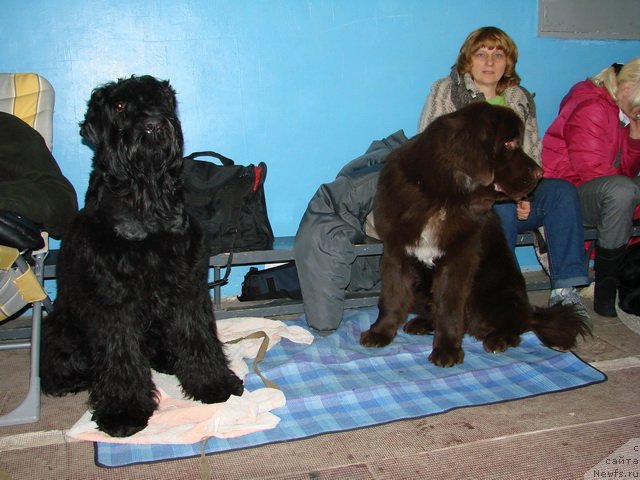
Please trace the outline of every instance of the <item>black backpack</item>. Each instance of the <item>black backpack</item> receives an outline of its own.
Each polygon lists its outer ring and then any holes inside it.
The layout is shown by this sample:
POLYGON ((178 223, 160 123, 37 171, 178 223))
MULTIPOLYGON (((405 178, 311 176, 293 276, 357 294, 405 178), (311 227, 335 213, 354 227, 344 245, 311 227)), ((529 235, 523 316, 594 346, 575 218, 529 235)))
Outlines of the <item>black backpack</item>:
POLYGON ((274 236, 268 217, 265 198, 264 187, 267 171, 267 165, 262 161, 257 165, 237 165, 230 159, 213 151, 195 152, 184 158, 182 176, 184 184, 185 209, 199 221, 203 229, 208 254, 213 255, 224 252, 271 249, 274 241, 274 236), (215 157, 221 164, 195 159, 199 157, 215 157))
POLYGON ((618 276, 618 285, 619 307, 625 312, 634 315, 640 315, 640 244, 634 244, 627 249, 626 255, 618 276))
POLYGON ((295 262, 291 261, 284 264, 274 267, 259 270, 255 267, 251 267, 249 271, 245 276, 242 286, 242 294, 237 298, 241 301, 248 301, 287 298, 301 300, 302 296, 295 262))

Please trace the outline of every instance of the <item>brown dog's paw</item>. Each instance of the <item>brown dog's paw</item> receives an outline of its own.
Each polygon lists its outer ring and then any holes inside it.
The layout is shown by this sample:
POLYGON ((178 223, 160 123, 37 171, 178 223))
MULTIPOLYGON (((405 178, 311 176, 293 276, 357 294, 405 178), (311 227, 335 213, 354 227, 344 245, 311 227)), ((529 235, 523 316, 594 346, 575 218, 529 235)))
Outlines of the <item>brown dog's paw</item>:
POLYGON ((460 347, 448 349, 444 349, 440 347, 435 347, 432 351, 428 358, 434 365, 446 368, 454 366, 454 365, 463 363, 464 357, 464 350, 460 347))
POLYGON ((505 351, 511 347, 516 347, 520 344, 521 338, 519 334, 508 332, 500 332, 494 331, 488 335, 483 341, 484 350, 490 353, 500 353, 505 351))
POLYGON ((385 334, 374 332, 371 329, 361 333, 360 340, 360 345, 367 347, 374 347, 378 348, 386 346, 392 342, 393 338, 385 334))
POLYGON ((432 333, 434 329, 432 321, 426 318, 422 317, 415 317, 407 322, 402 329, 407 333, 413 335, 424 335, 432 333))

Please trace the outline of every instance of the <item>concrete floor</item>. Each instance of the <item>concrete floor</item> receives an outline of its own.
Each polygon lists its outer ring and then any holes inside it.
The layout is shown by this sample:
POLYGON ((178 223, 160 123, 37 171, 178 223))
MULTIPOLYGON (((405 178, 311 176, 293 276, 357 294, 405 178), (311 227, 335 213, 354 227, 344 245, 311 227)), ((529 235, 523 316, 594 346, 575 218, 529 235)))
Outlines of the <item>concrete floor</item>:
MULTIPOLYGON (((606 382, 579 389, 493 405, 465 408, 438 415, 278 444, 196 458, 110 469, 97 467, 94 462, 94 449, 92 443, 68 441, 63 434, 86 409, 86 394, 58 398, 42 397, 41 421, 32 424, 0 428, 0 480, 37 479, 278 479, 282 480, 307 479, 335 480, 370 479, 539 479, 640 478, 640 336, 631 329, 640 325, 636 319, 602 318, 593 313, 590 300, 585 300, 594 322, 594 337, 580 342, 575 353, 609 376, 606 382)), ((26 351, 1 352, 0 413, 11 409, 21 398, 28 368, 28 356, 26 351)), ((548 291, 529 292, 533 304, 547 302, 548 291)))

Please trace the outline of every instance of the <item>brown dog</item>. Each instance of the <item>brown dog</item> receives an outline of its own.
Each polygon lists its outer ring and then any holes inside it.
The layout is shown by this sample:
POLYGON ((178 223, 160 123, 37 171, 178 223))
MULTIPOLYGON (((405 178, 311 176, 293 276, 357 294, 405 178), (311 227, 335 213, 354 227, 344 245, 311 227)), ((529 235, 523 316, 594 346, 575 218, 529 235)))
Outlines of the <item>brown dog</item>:
POLYGON ((369 330, 361 334, 360 344, 369 347, 381 347, 390 343, 412 307, 418 315, 403 326, 406 332, 416 334, 436 333, 429 361, 444 368, 463 362, 464 354, 461 344, 465 332, 482 341, 486 351, 496 353, 519 344, 521 333, 532 330, 546 346, 570 350, 575 344, 577 335, 590 333, 588 327, 572 307, 559 305, 549 308, 532 308, 528 300, 524 279, 504 236, 499 220, 492 207, 496 200, 521 199, 534 189, 542 174, 540 167, 521 150, 520 143, 523 125, 518 116, 509 109, 480 102, 436 119, 425 131, 391 154, 381 172, 373 208, 376 229, 384 245, 381 268, 382 282, 378 318, 369 330))

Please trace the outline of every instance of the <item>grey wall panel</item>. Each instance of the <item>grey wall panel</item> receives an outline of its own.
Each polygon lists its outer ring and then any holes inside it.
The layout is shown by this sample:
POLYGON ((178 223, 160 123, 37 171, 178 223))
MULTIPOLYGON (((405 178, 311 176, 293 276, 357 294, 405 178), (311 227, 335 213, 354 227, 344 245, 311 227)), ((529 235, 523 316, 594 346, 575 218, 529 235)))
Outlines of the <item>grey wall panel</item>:
POLYGON ((539 8, 538 31, 540 36, 548 36, 568 38, 601 39, 640 39, 640 0, 539 0, 539 8))

